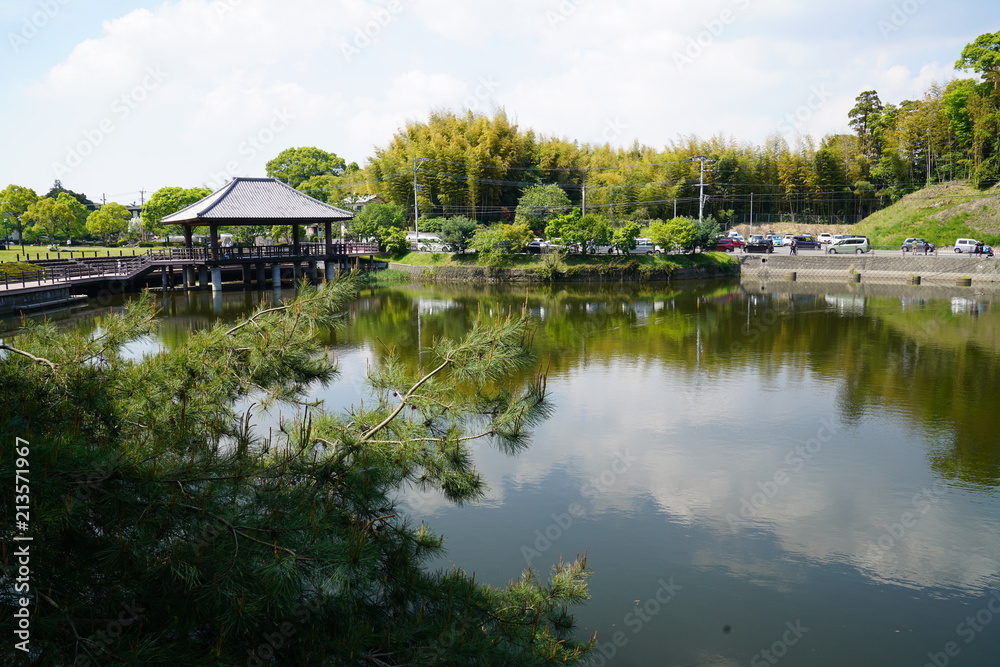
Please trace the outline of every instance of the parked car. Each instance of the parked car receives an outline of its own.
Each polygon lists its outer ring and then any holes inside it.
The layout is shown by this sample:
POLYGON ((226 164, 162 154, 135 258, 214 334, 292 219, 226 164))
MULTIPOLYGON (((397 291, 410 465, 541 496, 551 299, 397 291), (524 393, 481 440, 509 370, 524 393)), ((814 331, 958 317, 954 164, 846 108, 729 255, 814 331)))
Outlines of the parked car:
POLYGON ((752 235, 744 247, 744 252, 750 252, 773 253, 773 245, 770 239, 760 235, 752 235))
POLYGON ((715 250, 720 251, 733 252, 743 246, 739 242, 739 240, 733 237, 720 237, 716 243, 715 250))
POLYGON ((784 245, 790 245, 794 235, 790 234, 785 234, 783 238, 784 245))
POLYGON ((735 238, 737 238, 742 241, 745 241, 744 236, 740 233, 732 231, 728 233, 728 237, 735 238))
POLYGON ((809 249, 821 249, 821 243, 810 235, 798 235, 793 237, 795 242, 796 250, 809 249))
POLYGON ((937 247, 921 238, 908 238, 902 243, 901 250, 904 252, 912 251, 920 253, 924 251, 924 245, 929 243, 929 250, 934 251, 937 247))
POLYGON ((785 241, 783 237, 777 234, 771 234, 766 236, 771 240, 773 247, 781 247, 785 245, 785 241))
POLYGON ((869 252, 871 250, 868 237, 861 237, 849 237, 838 240, 831 244, 827 250, 827 254, 838 254, 853 253, 860 254, 869 252))
POLYGON ((823 232, 818 235, 818 241, 823 244, 831 244, 834 240, 832 234, 823 232))
POLYGON ((954 245, 954 253, 960 253, 967 252, 971 253, 975 252, 976 247, 979 243, 977 240, 969 238, 958 238, 954 245))

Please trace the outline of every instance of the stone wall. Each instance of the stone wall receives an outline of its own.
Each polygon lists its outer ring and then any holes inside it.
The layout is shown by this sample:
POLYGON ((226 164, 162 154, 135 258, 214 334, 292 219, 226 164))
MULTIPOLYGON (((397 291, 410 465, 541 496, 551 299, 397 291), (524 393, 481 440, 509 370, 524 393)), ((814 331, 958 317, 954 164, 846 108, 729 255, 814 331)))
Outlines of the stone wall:
POLYGON ((773 278, 795 271, 798 280, 823 279, 847 279, 853 274, 861 274, 861 280, 882 280, 904 282, 914 276, 920 276, 922 282, 953 282, 960 278, 971 278, 973 282, 1000 282, 1000 263, 996 257, 988 258, 965 254, 933 256, 890 254, 837 255, 813 254, 809 250, 798 256, 776 255, 747 255, 741 259, 741 274, 746 275, 768 274, 773 278))

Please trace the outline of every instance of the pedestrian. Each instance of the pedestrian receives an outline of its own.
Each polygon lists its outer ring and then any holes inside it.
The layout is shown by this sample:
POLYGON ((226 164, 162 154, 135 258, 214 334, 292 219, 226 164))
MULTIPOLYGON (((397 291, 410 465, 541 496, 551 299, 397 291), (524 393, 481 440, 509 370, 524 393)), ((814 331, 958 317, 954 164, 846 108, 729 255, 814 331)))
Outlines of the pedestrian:
POLYGON ((792 238, 791 243, 790 255, 797 255, 797 242, 795 238, 792 238))
POLYGON ((983 248, 984 244, 981 242, 977 242, 975 246, 974 253, 974 255, 982 255, 983 253, 983 248))
POLYGON ((924 253, 923 253, 925 256, 928 255, 930 248, 930 244, 929 242, 925 240, 923 244, 923 249, 924 253))

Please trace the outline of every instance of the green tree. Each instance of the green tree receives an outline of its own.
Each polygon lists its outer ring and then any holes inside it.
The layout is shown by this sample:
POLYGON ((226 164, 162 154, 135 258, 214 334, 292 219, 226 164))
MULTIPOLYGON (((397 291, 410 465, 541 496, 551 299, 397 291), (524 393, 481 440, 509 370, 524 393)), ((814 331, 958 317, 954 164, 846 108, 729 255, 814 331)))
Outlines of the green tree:
POLYGON ((349 223, 348 232, 354 239, 376 239, 381 244, 383 239, 391 229, 404 229, 406 224, 406 210, 401 205, 390 203, 383 204, 370 204, 364 207, 349 223))
POLYGON ((86 223, 88 218, 92 211, 88 206, 82 203, 70 193, 66 191, 62 191, 57 194, 55 198, 57 202, 66 204, 74 216, 73 237, 78 237, 86 234, 86 223))
POLYGON ((695 220, 691 221, 694 226, 695 232, 694 237, 691 242, 691 247, 700 247, 704 249, 714 248, 716 241, 722 232, 721 226, 713 216, 705 216, 701 221, 695 220))
POLYGON ((534 185, 525 189, 518 202, 515 212, 515 222, 527 224, 531 230, 542 230, 548 221, 555 217, 565 214, 572 206, 569 198, 561 187, 555 184, 534 185))
POLYGON ((380 242, 380 246, 383 251, 393 255, 403 255, 409 248, 409 243, 405 230, 397 227, 390 227, 388 228, 383 228, 380 242))
POLYGON ((447 219, 442 223, 439 235, 443 243, 447 244, 456 252, 462 253, 468 248, 472 238, 478 228, 478 224, 475 221, 463 216, 454 216, 447 219))
POLYGON ((78 193, 68 189, 63 186, 61 180, 56 179, 52 187, 44 196, 53 199, 58 199, 59 195, 64 193, 75 199, 81 204, 88 208, 92 207, 96 204, 82 193, 78 193))
POLYGON ((10 183, 4 190, 0 191, 0 235, 5 240, 16 231, 23 250, 24 240, 22 217, 29 207, 39 199, 37 195, 32 189, 10 183))
POLYGON ((345 171, 346 165, 345 160, 332 153, 313 147, 301 147, 297 148, 288 148, 266 163, 266 172, 269 177, 276 178, 296 189, 305 181, 315 177, 327 175, 339 176, 345 171))
POLYGON ((581 216, 576 209, 567 214, 552 219, 546 227, 546 237, 552 239, 560 239, 566 243, 579 245, 581 251, 585 254, 593 252, 596 246, 608 245, 611 240, 612 232, 610 224, 605 217, 597 214, 589 214, 581 216))
POLYGON ((501 224, 488 228, 481 228, 476 231, 469 246, 477 252, 477 261, 482 265, 495 268, 504 266, 510 260, 510 240, 506 238, 501 224))
POLYGON ((677 217, 667 221, 656 221, 649 226, 649 237, 654 244, 668 251, 675 247, 693 250, 698 232, 695 221, 684 217, 677 217))
POLYGON ((270 230, 267 226, 259 225, 234 226, 231 231, 235 244, 242 246, 254 246, 258 237, 268 237, 270 230))
MULTIPOLYGON (((393 352, 368 376, 372 398, 342 416, 304 405, 310 386, 336 376, 320 334, 337 325, 354 289, 340 281, 317 289, 304 286, 292 302, 258 311, 238 324, 217 324, 154 354, 134 355, 126 349, 156 328, 153 300, 149 295, 100 321, 101 336, 29 322, 14 347, 0 341, 0 436, 10 445, 0 449, 0 475, 13 481, 19 457, 30 461, 32 594, 31 656, 39 664, 225 665, 248 664, 416 664, 549 665, 575 662, 594 645, 576 641, 569 607, 586 599, 586 562, 559 564, 546 584, 530 571, 507 588, 481 584, 462 571, 428 572, 420 565, 441 553, 444 540, 408 517, 397 499, 404 488, 416 484, 460 503, 481 497, 485 486, 470 456, 474 442, 487 440, 508 453, 517 452, 546 409, 544 378, 524 384, 510 378, 534 367, 531 323, 525 315, 480 320, 464 340, 438 340, 427 353, 429 373, 412 372, 393 352), (259 411, 273 405, 298 408, 300 417, 263 436, 252 425, 259 411)), ((8 492, 0 500, 11 533, 16 495, 8 492)), ((17 663, 14 640, 0 646, 0 663, 17 663)), ((17 571, 15 549, 0 552, 4 572, 17 571)), ((1 594, 6 609, 17 606, 12 585, 1 594)), ((0 629, 14 638, 13 614, 5 614, 0 629)))
POLYGON ((883 110, 883 106, 878 94, 874 89, 860 93, 857 97, 855 106, 848 112, 849 126, 856 132, 860 142, 862 153, 871 161, 876 161, 880 154, 880 147, 877 142, 875 134, 875 129, 879 118, 883 110))
POLYGON ((32 226, 31 232, 38 237, 45 237, 49 240, 58 243, 62 238, 67 240, 71 238, 76 219, 69 207, 64 203, 45 197, 30 205, 23 216, 24 223, 32 226))
POLYGON ((87 219, 86 228, 89 232, 103 237, 106 244, 113 238, 126 233, 132 216, 126 207, 116 202, 111 202, 92 212, 87 219))
POLYGON ((147 230, 153 233, 163 233, 167 231, 160 223, 162 218, 178 211, 202 199, 212 193, 206 188, 184 188, 173 186, 166 186, 155 191, 143 207, 142 216, 143 224, 147 230))
POLYGON ((635 249, 636 245, 636 238, 641 234, 642 226, 639 222, 630 221, 613 230, 611 244, 621 253, 626 254, 635 249))
POLYGON ((981 34, 971 43, 964 47, 958 60, 955 64, 956 69, 966 71, 971 70, 982 75, 984 79, 990 82, 994 89, 1000 88, 1000 31, 981 34))

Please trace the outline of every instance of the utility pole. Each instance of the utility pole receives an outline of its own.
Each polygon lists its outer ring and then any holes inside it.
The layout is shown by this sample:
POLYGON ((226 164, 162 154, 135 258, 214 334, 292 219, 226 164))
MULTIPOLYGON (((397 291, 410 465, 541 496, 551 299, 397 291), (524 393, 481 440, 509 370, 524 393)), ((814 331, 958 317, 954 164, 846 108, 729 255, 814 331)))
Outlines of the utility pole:
POLYGON ((699 223, 702 222, 703 217, 704 197, 704 163, 707 157, 703 156, 697 156, 690 159, 693 161, 699 161, 700 165, 699 192, 699 223))
POLYGON ((704 195, 704 189, 705 181, 704 183, 705 161, 709 159, 705 156, 695 156, 687 161, 700 161, 699 194, 699 222, 703 221, 703 211, 705 198, 704 195))
POLYGON ((418 195, 419 189, 417 181, 418 160, 421 158, 414 158, 413 163, 413 179, 414 201, 414 230, 416 235, 415 242, 419 246, 419 231, 418 226, 419 212, 418 195))

